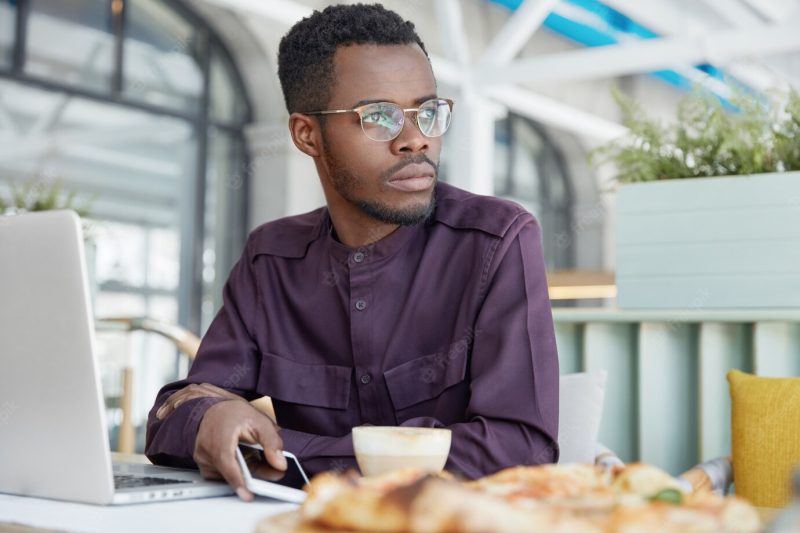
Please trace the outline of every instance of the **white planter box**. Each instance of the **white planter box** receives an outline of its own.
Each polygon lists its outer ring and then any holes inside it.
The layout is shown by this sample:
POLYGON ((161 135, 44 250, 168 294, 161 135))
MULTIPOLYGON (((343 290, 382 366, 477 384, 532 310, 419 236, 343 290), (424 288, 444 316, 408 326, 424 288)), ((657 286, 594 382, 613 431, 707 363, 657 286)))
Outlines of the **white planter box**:
POLYGON ((771 308, 800 307, 800 172, 677 180, 622 185, 617 194, 616 276, 618 293, 617 304, 620 308, 655 309, 749 308, 771 308))

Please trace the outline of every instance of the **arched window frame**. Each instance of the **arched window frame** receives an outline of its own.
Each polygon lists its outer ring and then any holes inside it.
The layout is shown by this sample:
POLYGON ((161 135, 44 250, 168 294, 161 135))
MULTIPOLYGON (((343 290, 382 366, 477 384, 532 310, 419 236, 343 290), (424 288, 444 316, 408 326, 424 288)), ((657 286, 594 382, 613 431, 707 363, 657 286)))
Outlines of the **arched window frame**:
MULTIPOLYGON (((160 0, 190 23, 198 32, 197 53, 203 84, 196 113, 130 98, 124 91, 126 33, 129 7, 131 0, 107 0, 108 14, 114 44, 112 72, 109 85, 105 90, 96 90, 43 78, 25 71, 27 38, 32 0, 16 0, 13 45, 10 67, 0 66, 0 80, 10 80, 22 85, 116 105, 157 115, 177 118, 188 122, 196 133, 197 144, 195 174, 191 187, 190 213, 181 219, 181 248, 178 320, 180 324, 200 334, 203 324, 202 304, 204 291, 203 272, 203 255, 208 229, 205 222, 209 144, 209 136, 213 130, 223 131, 235 138, 241 146, 245 146, 243 128, 245 124, 252 122, 252 106, 235 61, 229 51, 210 25, 183 0, 160 0), (244 111, 237 121, 218 120, 210 115, 210 77, 212 49, 230 66, 227 71, 237 91, 244 99, 243 105, 244 111)), ((226 241, 217 243, 217 276, 225 276, 242 249, 247 231, 247 203, 243 192, 247 190, 247 183, 239 183, 231 211, 236 214, 235 219, 225 221, 230 227, 226 241)), ((245 148, 243 155, 242 168, 247 169, 249 157, 245 148)), ((237 172, 238 179, 247 180, 249 172, 237 172)))
POLYGON ((510 112, 507 117, 497 124, 495 141, 508 147, 504 170, 495 176, 495 194, 517 201, 533 211, 541 223, 544 254, 549 271, 566 270, 575 268, 575 252, 572 238, 574 195, 569 173, 569 169, 558 146, 549 136, 542 126, 531 120, 510 112), (533 153, 534 147, 526 147, 530 157, 537 170, 538 178, 537 197, 529 197, 516 190, 515 183, 519 178, 514 175, 517 152, 514 148, 519 147, 520 140, 515 133, 515 127, 526 127, 538 137, 542 145, 541 154, 533 153), (554 192, 554 178, 559 180, 564 195, 558 199, 554 192), (533 202, 538 203, 539 209, 534 209, 533 202))

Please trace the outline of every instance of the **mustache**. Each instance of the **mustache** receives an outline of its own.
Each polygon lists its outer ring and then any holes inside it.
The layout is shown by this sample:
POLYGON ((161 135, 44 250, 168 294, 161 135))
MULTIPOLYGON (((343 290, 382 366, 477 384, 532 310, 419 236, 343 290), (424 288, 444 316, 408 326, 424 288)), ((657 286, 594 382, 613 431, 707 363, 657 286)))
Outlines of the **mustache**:
POLYGON ((409 165, 426 163, 434 169, 434 177, 438 179, 438 171, 439 165, 433 161, 424 154, 418 154, 420 155, 412 156, 394 165, 382 173, 380 177, 384 181, 388 180, 405 167, 409 165))

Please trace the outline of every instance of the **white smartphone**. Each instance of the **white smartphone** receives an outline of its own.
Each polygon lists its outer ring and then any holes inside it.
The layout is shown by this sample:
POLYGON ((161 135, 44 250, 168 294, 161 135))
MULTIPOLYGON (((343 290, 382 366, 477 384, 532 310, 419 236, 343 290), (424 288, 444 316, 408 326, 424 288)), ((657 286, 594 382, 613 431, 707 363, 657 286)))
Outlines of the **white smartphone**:
POLYGON ((240 442, 236 450, 236 456, 243 473, 246 488, 254 494, 293 503, 302 503, 306 497, 306 493, 300 488, 309 482, 308 478, 295 455, 290 452, 282 451, 287 460, 287 471, 283 478, 277 481, 266 481, 253 476, 248 465, 248 460, 252 462, 266 462, 261 445, 240 442), (245 461, 245 453, 250 457, 245 461))

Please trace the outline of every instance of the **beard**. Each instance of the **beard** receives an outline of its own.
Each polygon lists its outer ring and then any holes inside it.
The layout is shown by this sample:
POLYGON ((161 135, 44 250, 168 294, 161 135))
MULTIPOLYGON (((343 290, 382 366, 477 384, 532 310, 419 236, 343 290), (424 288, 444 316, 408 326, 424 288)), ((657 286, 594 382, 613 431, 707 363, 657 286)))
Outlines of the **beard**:
MULTIPOLYGON (((365 178, 353 172, 329 150, 325 147, 330 176, 333 187, 343 198, 369 216, 381 222, 405 226, 412 226, 421 224, 428 220, 435 209, 435 195, 431 192, 429 201, 402 208, 390 205, 379 200, 358 198, 357 192, 369 181, 365 178)), ((379 176, 381 184, 407 165, 412 164, 426 163, 434 167, 434 188, 438 178, 438 165, 434 163, 424 154, 419 154, 393 166, 379 176)))

